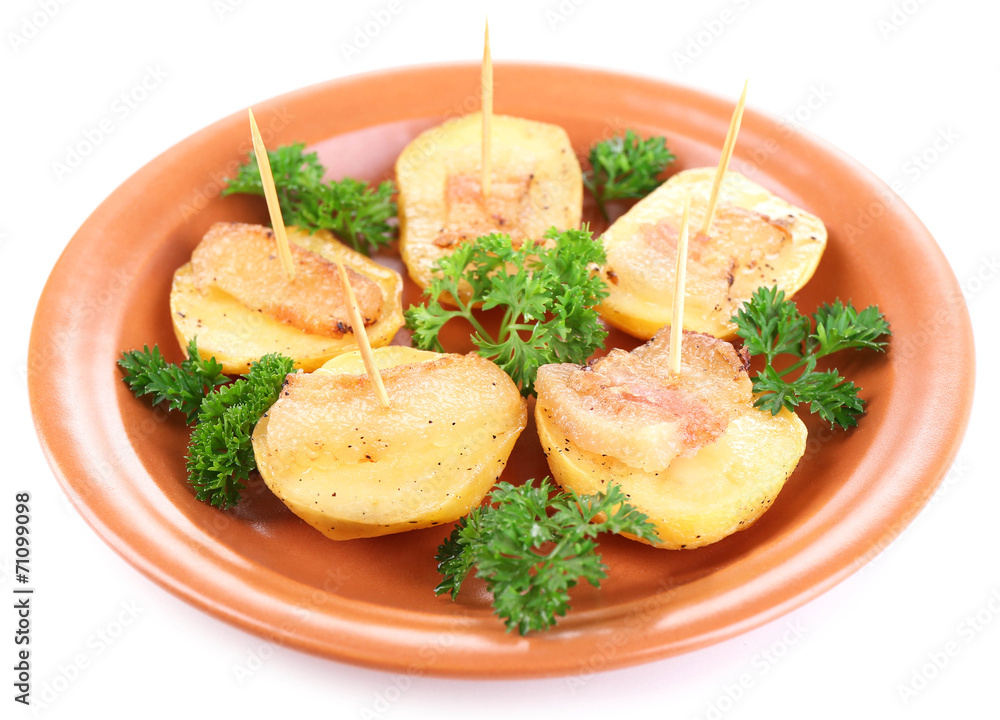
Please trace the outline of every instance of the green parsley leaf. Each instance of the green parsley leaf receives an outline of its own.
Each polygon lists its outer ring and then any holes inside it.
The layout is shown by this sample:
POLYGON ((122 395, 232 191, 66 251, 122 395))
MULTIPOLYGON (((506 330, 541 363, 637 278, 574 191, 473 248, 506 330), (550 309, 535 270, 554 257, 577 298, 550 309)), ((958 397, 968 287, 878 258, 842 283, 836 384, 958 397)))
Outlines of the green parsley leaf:
POLYGON ((816 371, 817 359, 850 348, 884 351, 890 332, 889 324, 876 305, 870 306, 859 312, 849 303, 844 304, 839 300, 819 308, 811 320, 800 313, 794 303, 777 287, 758 289, 732 320, 738 325, 737 335, 743 339, 747 350, 753 355, 764 355, 767 366, 753 378, 753 390, 758 395, 754 405, 775 415, 783 408, 793 410, 803 403, 833 427, 849 428, 857 425, 859 417, 864 414, 864 402, 858 395, 859 389, 854 383, 843 378, 837 370, 816 371), (773 360, 783 353, 799 359, 784 370, 777 370, 773 360))
MULTIPOLYGON (((319 162, 317 153, 304 153, 305 143, 296 143, 267 152, 283 216, 290 225, 288 218, 305 196, 310 195, 322 182, 327 169, 319 162)), ((239 194, 264 195, 256 154, 251 150, 248 161, 238 168, 234 177, 227 179, 227 187, 222 191, 222 195, 239 194)))
POLYGON ((607 287, 594 268, 605 261, 603 246, 586 229, 559 231, 552 227, 545 236, 553 245, 539 245, 529 239, 516 249, 508 235, 496 234, 483 236, 462 245, 435 264, 435 275, 427 292, 431 299, 424 305, 411 307, 406 313, 407 325, 413 332, 413 342, 419 348, 443 351, 438 335, 445 324, 454 318, 466 318, 474 328, 472 339, 480 355, 495 362, 520 386, 523 395, 531 395, 538 366, 550 363, 583 363, 603 342, 607 333, 594 306, 607 296, 607 287), (506 310, 495 338, 482 327, 472 310, 472 305, 480 301, 484 310, 499 307, 506 310), (450 298, 458 306, 445 308, 439 300, 443 297, 450 298))
POLYGON ((549 480, 545 478, 536 486, 533 479, 520 486, 502 482, 492 491, 488 503, 477 508, 457 523, 452 533, 440 546, 436 556, 443 579, 434 592, 456 597, 464 581, 473 571, 485 581, 492 595, 496 615, 504 620, 508 631, 516 628, 520 634, 548 629, 569 610, 569 591, 583 579, 597 588, 608 573, 597 551, 596 535, 601 532, 627 532, 652 542, 657 540, 654 528, 646 516, 630 505, 618 485, 609 485, 607 493, 579 496, 573 490, 553 493, 549 480), (605 519, 597 523, 597 517, 603 514, 605 519))
POLYGON ((137 397, 152 395, 152 405, 166 403, 168 409, 184 412, 189 425, 193 422, 207 393, 217 386, 228 381, 215 357, 203 361, 197 349, 196 338, 192 338, 187 349, 187 358, 178 365, 167 363, 156 344, 151 351, 146 345, 142 351, 125 351, 117 364, 127 372, 123 379, 137 397))
POLYGON ((884 350, 887 342, 881 339, 888 336, 890 332, 889 325, 876 306, 869 306, 859 313, 849 303, 846 307, 838 300, 831 305, 822 305, 814 315, 816 329, 810 339, 809 349, 821 357, 847 348, 864 348, 880 351, 884 350))
MULTIPOLYGON (((322 182, 327 169, 319 162, 317 153, 306 153, 304 143, 297 143, 267 151, 285 224, 298 226, 313 232, 322 229, 328 230, 360 252, 369 254, 392 242, 395 230, 389 221, 397 215, 397 207, 393 198, 395 187, 393 181, 383 181, 373 188, 358 179, 346 177, 338 181, 322 182)), ((256 156, 251 152, 249 161, 239 167, 234 177, 229 179, 222 195, 240 193, 264 196, 256 156)))
POLYGON ((277 399, 286 376, 293 371, 294 362, 291 358, 276 353, 263 356, 259 361, 253 363, 245 376, 230 385, 215 390, 204 399, 188 444, 187 468, 190 484, 195 488, 198 499, 224 509, 239 503, 239 494, 250 474, 256 467, 251 438, 256 423, 277 399))
POLYGON ((591 169, 584 174, 583 182, 593 195, 604 218, 608 219, 606 205, 609 201, 630 198, 643 198, 662 183, 658 176, 674 161, 675 155, 667 148, 665 137, 640 138, 632 129, 627 129, 623 137, 619 136, 597 143, 590 148, 589 159, 591 169))
POLYGON ((794 303, 785 301, 784 292, 775 287, 769 288, 760 288, 754 295, 750 302, 744 304, 739 313, 741 327, 753 328, 753 332, 738 333, 744 340, 747 351, 752 355, 764 355, 769 366, 777 355, 789 353, 798 354, 803 341, 809 336, 811 328, 808 318, 801 315, 794 303))

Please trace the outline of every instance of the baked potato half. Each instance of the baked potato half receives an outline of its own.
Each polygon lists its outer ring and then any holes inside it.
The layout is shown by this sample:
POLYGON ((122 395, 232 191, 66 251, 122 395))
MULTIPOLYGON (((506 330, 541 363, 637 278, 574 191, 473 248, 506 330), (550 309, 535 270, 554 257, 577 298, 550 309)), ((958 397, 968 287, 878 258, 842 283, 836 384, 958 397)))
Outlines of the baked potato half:
MULTIPOLYGON (((700 233, 690 235, 683 325, 684 329, 724 338, 733 337, 736 327, 730 320, 758 287, 776 285, 790 297, 813 276, 825 248, 828 233, 820 219, 784 200, 737 172, 727 172, 721 187, 716 212, 707 236, 700 233)), ((610 292, 599 308, 606 322, 636 337, 648 339, 671 320, 677 242, 684 202, 690 196, 690 228, 699 228, 704 220, 716 168, 698 168, 677 173, 621 217, 603 234, 608 264, 601 270, 610 292)))
POLYGON ((609 482, 619 485, 632 505, 649 517, 659 538, 658 547, 674 549, 701 547, 748 527, 769 507, 804 453, 807 431, 798 416, 786 410, 775 416, 753 407, 753 397, 744 359, 727 342, 705 335, 685 333, 681 372, 675 376, 668 371, 669 326, 631 354, 617 349, 587 366, 550 365, 539 368, 535 412, 537 430, 554 479, 564 487, 585 495, 605 490, 609 482))
POLYGON ((366 330, 372 347, 387 345, 405 322, 401 306, 402 276, 342 244, 328 230, 310 234, 294 226, 286 229, 297 267, 296 278, 289 283, 285 279, 276 252, 257 257, 245 249, 248 241, 260 251, 264 242, 273 242, 272 230, 263 226, 234 223, 217 223, 209 231, 188 262, 175 272, 170 297, 170 309, 175 333, 182 348, 195 336, 200 354, 217 358, 227 375, 247 373, 250 364, 267 353, 279 352, 295 359, 295 367, 311 372, 333 357, 357 347, 341 296, 342 286, 336 266, 338 260, 345 264, 366 320, 366 330))
POLYGON ((492 233, 508 233, 516 244, 528 238, 540 240, 549 228, 574 229, 580 226, 582 209, 582 172, 566 131, 556 125, 497 114, 492 119, 492 170, 490 194, 484 200, 480 183, 482 116, 479 112, 454 119, 424 132, 407 145, 396 161, 401 256, 413 281, 423 289, 429 286, 435 261, 448 254, 461 243, 492 233))
POLYGON ((359 352, 341 355, 311 374, 290 374, 277 401, 257 424, 252 438, 257 467, 265 483, 294 513, 328 537, 337 540, 378 536, 437 525, 459 519, 480 503, 499 476, 527 419, 526 403, 510 378, 494 364, 476 355, 441 354, 390 345, 373 352, 392 405, 381 409, 366 375, 359 352))

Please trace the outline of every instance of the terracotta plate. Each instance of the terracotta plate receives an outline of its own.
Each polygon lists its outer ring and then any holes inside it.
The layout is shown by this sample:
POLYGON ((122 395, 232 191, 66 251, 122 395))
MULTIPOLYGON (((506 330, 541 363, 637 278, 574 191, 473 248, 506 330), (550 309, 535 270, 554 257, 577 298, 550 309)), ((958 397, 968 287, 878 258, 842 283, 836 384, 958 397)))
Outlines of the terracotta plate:
MULTIPOLYGON (((167 312, 170 280, 212 221, 267 221, 263 203, 254 198, 219 198, 223 179, 246 157, 250 142, 245 112, 236 113, 178 144, 134 174, 97 209, 73 238, 53 271, 38 307, 30 345, 30 393, 38 433, 60 483, 86 520, 125 559, 180 597, 236 625, 285 645, 332 658, 397 670, 470 677, 510 677, 568 674, 644 662, 704 646, 750 629, 800 605, 860 567, 905 527, 932 494, 952 460, 965 427, 972 397, 973 347, 969 318, 956 280, 931 236, 909 209, 868 171, 823 143, 748 109, 732 166, 823 219, 830 229, 830 244, 814 279, 797 298, 806 311, 837 297, 881 305, 895 332, 889 355, 855 353, 838 362, 863 389, 870 407, 858 430, 833 434, 811 420, 807 454, 770 511, 753 527, 706 549, 664 552, 614 536, 601 545, 611 573, 601 589, 577 588, 571 613, 549 633, 524 638, 506 633, 490 610, 482 585, 472 583, 458 602, 436 597, 434 551, 449 527, 368 540, 330 542, 288 512, 257 480, 238 509, 224 513, 195 500, 184 479, 185 425, 131 396, 115 363, 122 350, 158 343, 174 361, 180 357, 167 312)), ((444 118, 477 109, 478 66, 457 65, 403 69, 330 82, 286 95, 254 107, 268 146, 302 140, 315 147, 335 177, 390 178, 395 158, 410 138, 444 118)), ((679 159, 672 170, 716 164, 733 103, 655 81, 591 70, 535 65, 497 65, 497 111, 565 126, 582 157, 591 143, 625 128, 666 134, 679 159)), ((533 426, 520 439, 505 478, 514 480, 547 474, 533 426)), ((457 332, 449 342, 459 352, 468 346, 457 332)), ((610 342, 630 347, 636 342, 615 333, 610 342)), ((417 302, 419 294, 409 285, 404 302, 417 302)), ((390 254, 381 260, 398 268, 399 259, 390 254)))

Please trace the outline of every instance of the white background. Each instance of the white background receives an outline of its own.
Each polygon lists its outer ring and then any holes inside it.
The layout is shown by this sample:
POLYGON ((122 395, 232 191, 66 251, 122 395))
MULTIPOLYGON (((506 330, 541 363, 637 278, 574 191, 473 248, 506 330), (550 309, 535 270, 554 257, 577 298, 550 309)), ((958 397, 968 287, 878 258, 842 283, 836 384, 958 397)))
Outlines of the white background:
MULTIPOLYGON (((612 711, 623 717, 683 718, 997 717, 996 683, 1000 660, 1000 568, 996 519, 1000 490, 988 450, 989 408, 999 402, 994 311, 1000 301, 997 261, 997 141, 1000 4, 986 1, 846 0, 818 3, 789 0, 639 3, 626 0, 511 2, 401 0, 387 25, 369 38, 358 35, 389 0, 347 2, 236 0, 174 2, 5 0, 0 14, 4 155, 0 177, 0 306, 6 308, 1 372, 7 389, 2 424, 4 492, 0 498, 1 597, 10 598, 14 491, 29 489, 33 495, 34 694, 54 696, 43 717, 255 717, 308 711, 320 718, 439 717, 468 713, 483 718, 612 711), (979 373, 975 411, 957 463, 937 496, 902 536, 870 565, 811 603, 755 631, 689 655, 569 682, 564 679, 512 682, 473 682, 420 678, 398 693, 391 674, 325 661, 280 647, 258 665, 263 642, 177 600, 128 566, 90 530, 63 497, 40 451, 29 418, 25 373, 27 343, 34 308, 48 273, 74 231, 106 196, 144 163, 201 127, 263 99, 330 78, 397 66, 480 57, 483 16, 489 12, 494 60, 531 60, 603 67, 680 82, 734 100, 745 77, 751 78, 750 107, 779 116, 797 114, 796 125, 846 151, 888 182, 900 182, 903 196, 936 237, 966 291, 976 329, 979 373), (81 166, 57 179, 53 163, 106 117, 114 126, 81 166), (141 83, 149 67, 165 77, 125 114, 112 111, 117 98, 141 83), (255 670, 241 685, 237 669, 255 670)), ((1 716, 30 716, 13 702, 14 616, 6 599, 0 634, 1 716)))

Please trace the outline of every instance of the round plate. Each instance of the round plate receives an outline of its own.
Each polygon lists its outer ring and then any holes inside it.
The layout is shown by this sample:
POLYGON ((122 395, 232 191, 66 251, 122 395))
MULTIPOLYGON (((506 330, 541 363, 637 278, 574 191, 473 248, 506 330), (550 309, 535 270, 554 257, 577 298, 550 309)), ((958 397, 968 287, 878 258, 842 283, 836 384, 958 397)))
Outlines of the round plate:
MULTIPOLYGON (((796 298, 804 312, 840 297, 861 306, 877 302, 891 322, 894 335, 887 355, 854 351, 836 358, 841 370, 863 388, 869 412, 855 431, 834 433, 807 417, 810 434, 806 455, 773 506, 754 526, 707 548, 685 551, 660 551, 616 536, 600 545, 610 573, 600 588, 576 587, 571 612, 551 631, 526 637, 507 633, 492 612, 482 582, 468 582, 457 602, 436 595, 435 548, 451 528, 438 528, 367 540, 330 542, 290 513, 257 479, 238 508, 227 513, 198 502, 186 483, 184 457, 188 430, 181 420, 132 397, 115 362, 122 351, 158 343, 170 360, 180 359, 167 308, 171 277, 214 221, 267 221, 259 198, 219 196, 220 188, 251 148, 246 113, 238 112, 176 145, 133 175, 98 208, 72 239, 53 271, 39 303, 31 338, 29 383, 33 413, 42 444, 67 495, 99 535, 134 566, 183 599, 271 641, 337 659, 416 673, 479 677, 509 677, 570 674, 643 662, 694 649, 746 631, 802 604, 863 565, 903 529, 930 497, 952 460, 966 425, 972 397, 973 357, 971 326, 959 287, 939 248, 913 213, 874 175, 821 142, 748 109, 731 166, 824 219, 830 244, 814 278, 796 298)), ((470 64, 403 69, 334 81, 282 96, 254 108, 268 147, 301 140, 315 147, 332 173, 376 180, 391 176, 395 158, 410 139, 446 117, 477 109, 478 66, 470 64)), ((630 128, 665 135, 678 158, 670 171, 716 164, 733 103, 651 80, 571 67, 497 64, 497 112, 556 123, 566 128, 581 157, 593 142, 630 128)), ((518 442, 504 478, 513 481, 548 474, 533 426, 529 425, 518 442)), ((612 333, 608 342, 632 348, 636 341, 612 333)), ((404 304, 420 301, 418 291, 408 282, 404 304)), ((389 254, 381 260, 399 269, 399 259, 389 254)))

